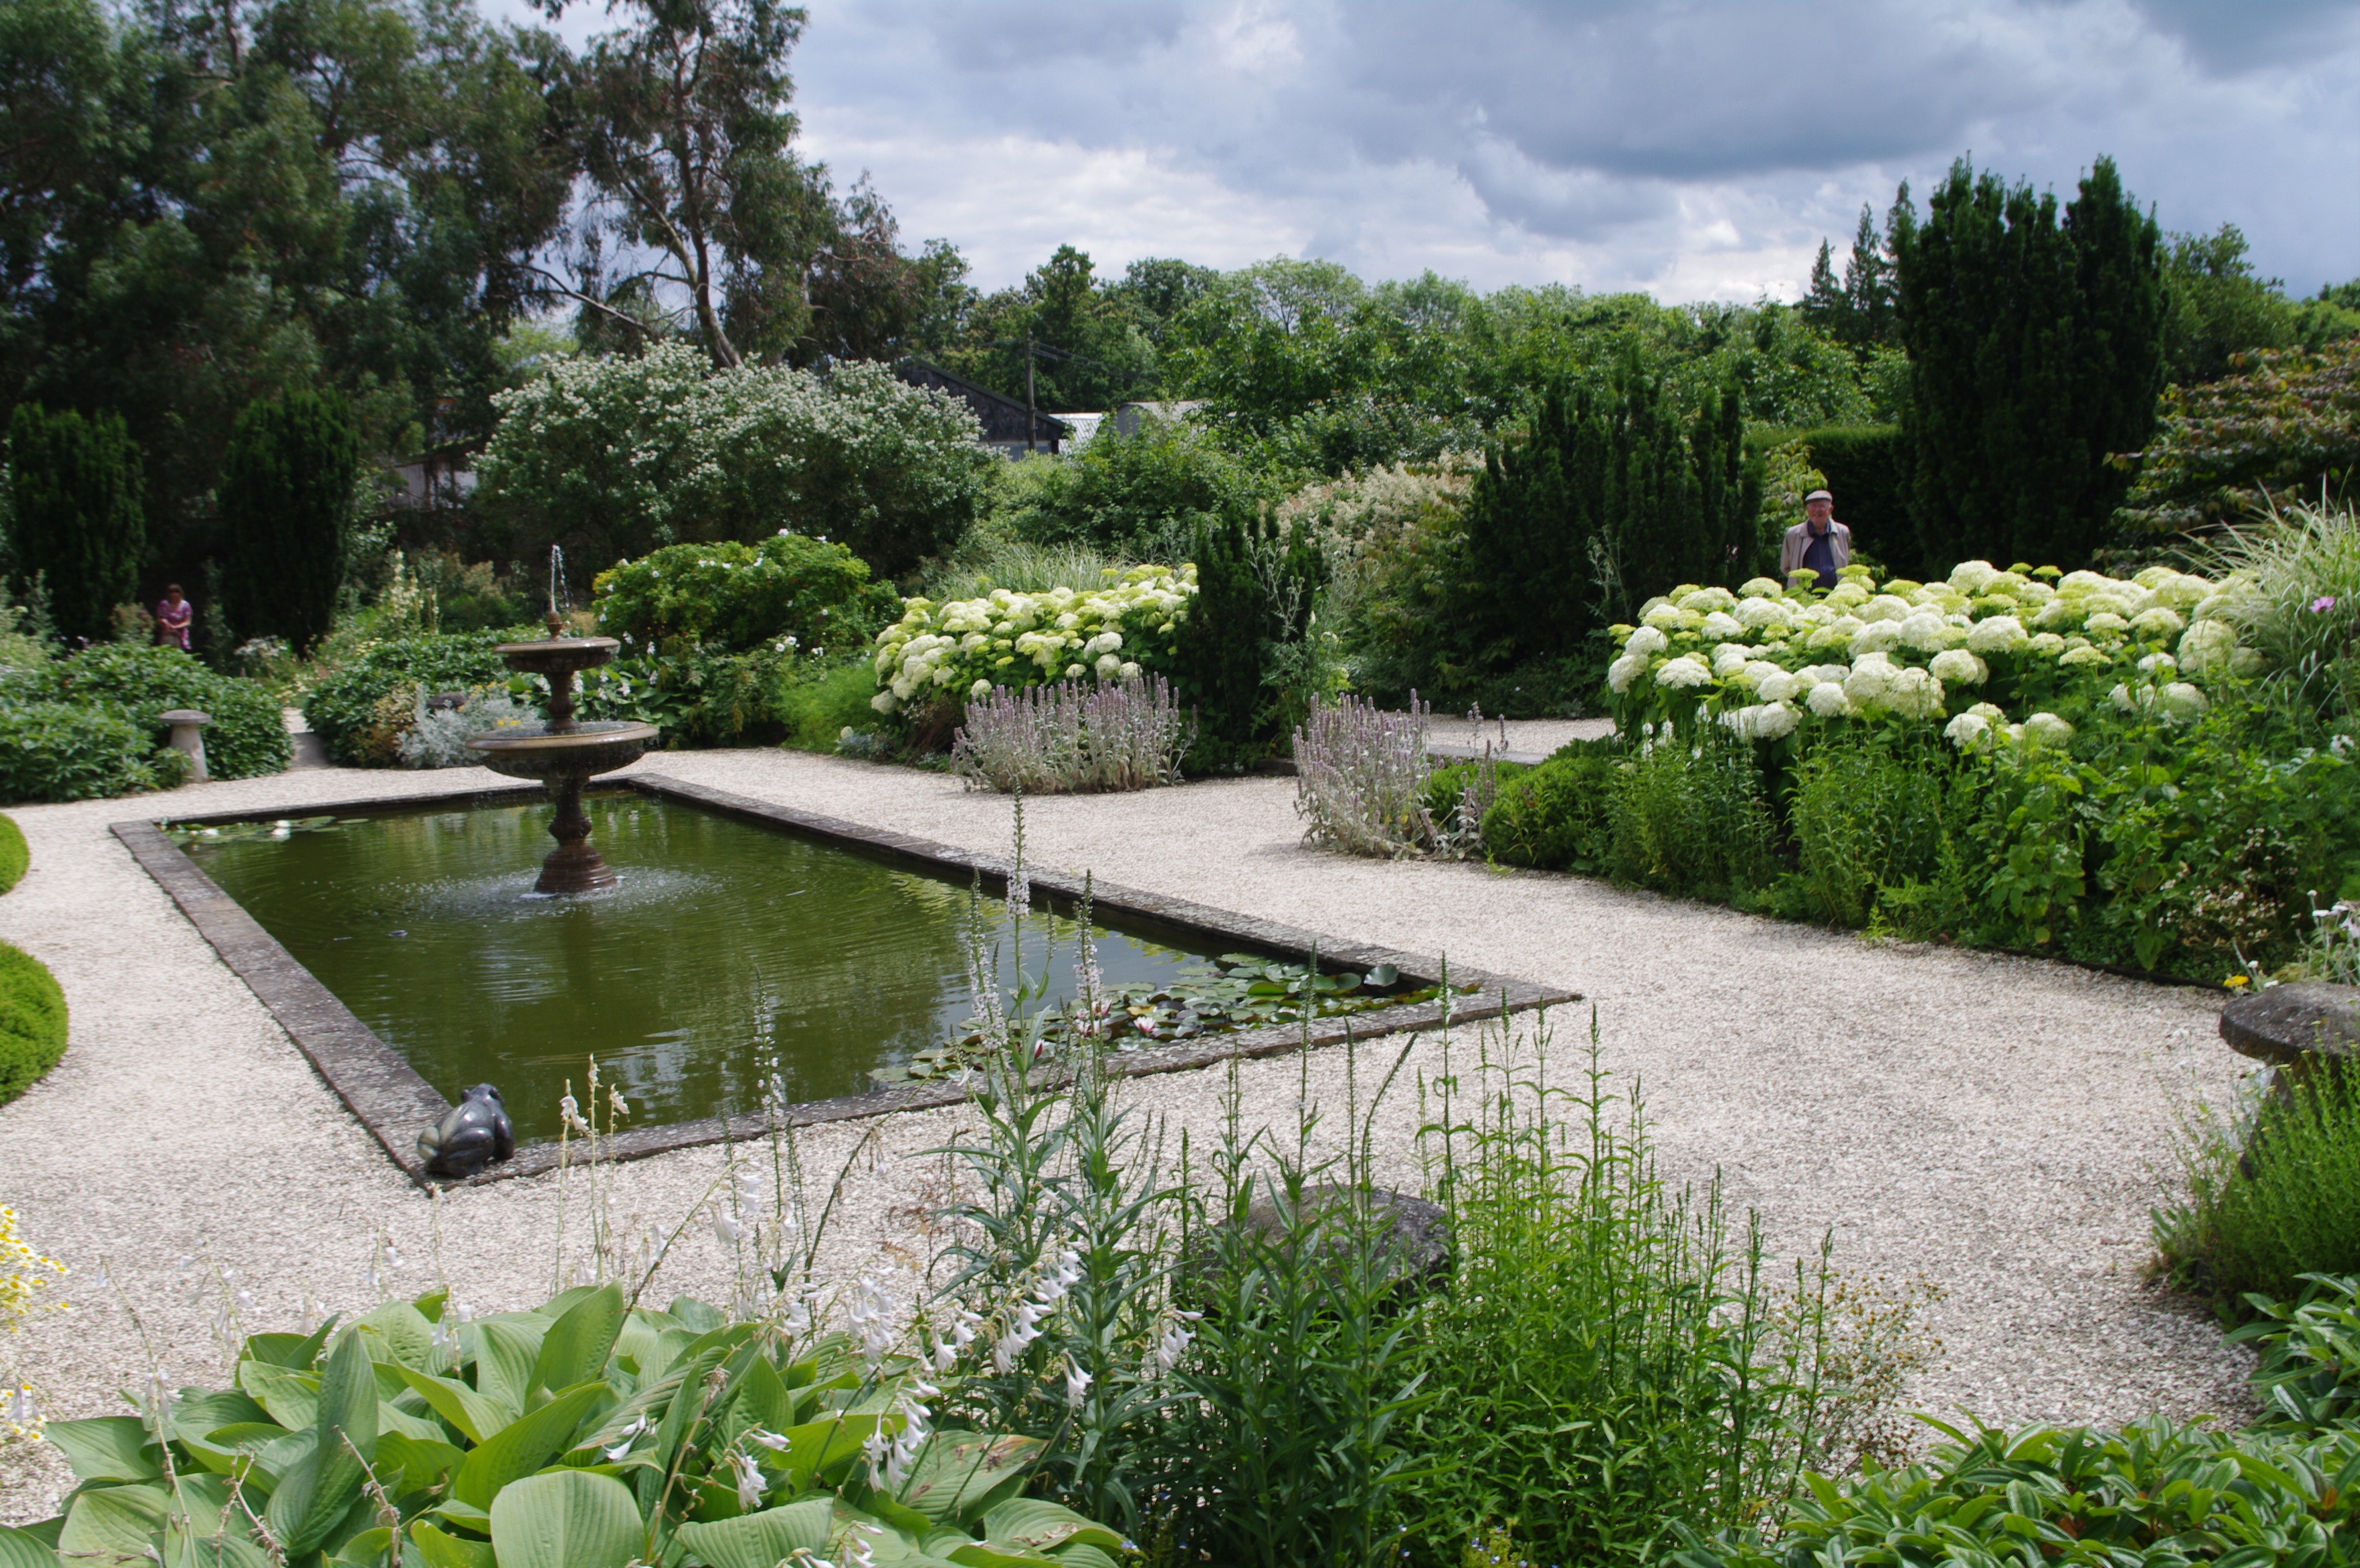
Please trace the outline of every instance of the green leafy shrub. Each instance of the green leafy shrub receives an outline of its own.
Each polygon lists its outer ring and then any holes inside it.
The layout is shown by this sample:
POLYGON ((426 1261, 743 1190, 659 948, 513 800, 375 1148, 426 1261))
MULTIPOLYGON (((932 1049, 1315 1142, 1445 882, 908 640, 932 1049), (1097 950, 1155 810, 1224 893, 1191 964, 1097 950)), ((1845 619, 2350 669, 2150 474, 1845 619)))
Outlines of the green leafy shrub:
POLYGON ((1898 726, 1858 726, 1808 750, 1795 768, 1788 816, 1802 886, 1808 891, 1812 915, 1835 926, 1858 927, 1866 924, 1883 891, 1933 882, 1942 872, 1945 840, 1958 827, 1950 784, 1956 773, 1938 741, 1898 726))
POLYGON ((70 801, 116 796, 171 787, 185 779, 187 761, 180 752, 157 744, 150 731, 111 707, 67 702, 0 702, 0 802, 70 801))
POLYGON ((19 882, 29 867, 29 850, 20 828, 9 817, 0 815, 0 894, 8 892, 19 882))
MULTIPOLYGON (((57 1527, 67 1543, 104 1539, 169 1562, 261 1563, 266 1531, 276 1562, 468 1563, 486 1568, 620 1568, 631 1562, 750 1568, 789 1560, 1022 1563, 1110 1568, 1122 1539, 1106 1527, 1024 1492, 1043 1443, 1019 1437, 911 1429, 918 1367, 903 1356, 878 1364, 843 1335, 796 1336, 682 1297, 661 1311, 629 1305, 616 1283, 570 1289, 538 1309, 456 1321, 443 1292, 381 1306, 340 1329, 250 1335, 240 1349, 235 1387, 184 1393, 158 1413, 53 1421, 45 1432, 77 1475, 57 1527), (895 1454, 883 1462, 863 1453, 872 1436, 895 1454)), ((0 1533, 0 1548, 42 1540, 38 1526, 0 1533)))
POLYGON ((1733 1533, 1710 1541, 1685 1530, 1686 1546, 1669 1559, 1682 1568, 1797 1568, 1818 1563, 2056 1563, 2093 1568, 2162 1568, 2216 1562, 2236 1568, 2300 1568, 2352 1562, 2351 1536, 2360 1498, 2349 1484, 2360 1461, 2360 1432, 2226 1433, 2199 1421, 2181 1425, 2159 1417, 2119 1429, 2037 1428, 2014 1435, 1990 1428, 1969 1433, 1933 1422, 1947 1437, 1925 1462, 1838 1484, 1818 1477, 1784 1521, 1776 1544, 1733 1533))
POLYGON ((2180 1142, 2186 1197, 2156 1213, 2156 1235, 2161 1256, 2176 1279, 2232 1310, 2252 1298, 2293 1299, 2311 1274, 2360 1275, 2360 1074, 2322 1071, 2281 1075, 2276 1088, 2225 1111, 2202 1108, 2180 1142))
POLYGON ((2265 1404, 2259 1425, 2300 1430, 2336 1428, 2355 1431, 2355 1418, 2360 1415, 2360 1278, 2319 1274, 2304 1276, 2301 1295, 2290 1303, 2248 1294, 2244 1304, 2257 1316, 2227 1338, 2256 1346, 2259 1360, 2248 1381, 2265 1404))
POLYGON ((716 371, 698 348, 666 342, 637 356, 616 355, 571 358, 497 400, 503 417, 480 461, 478 503, 518 559, 541 559, 553 542, 585 561, 623 560, 685 542, 765 540, 781 531, 843 540, 881 576, 895 576, 953 547, 974 521, 999 460, 978 444, 975 418, 950 396, 902 383, 886 364, 847 362, 825 375, 776 365, 716 371))
POLYGON ((2311 353, 2298 349, 2239 356, 2239 373, 2211 384, 2170 387, 2161 396, 2154 437, 2132 458, 2137 477, 2114 521, 2136 540, 2246 522, 2273 505, 2326 492, 2350 502, 2352 476, 2360 466, 2360 338, 2348 338, 2311 353))
POLYGON ((263 684, 221 674, 176 648, 114 644, 94 646, 10 679, 1 690, 21 700, 93 704, 115 711, 148 732, 151 744, 164 741, 169 731, 157 716, 174 708, 192 708, 207 713, 213 721, 203 733, 209 776, 219 779, 255 777, 284 771, 292 758, 292 747, 277 697, 263 684))
POLYGON ((1266 484, 1207 433, 1185 422, 1150 419, 1129 436, 1107 428, 1071 458, 1016 465, 1027 483, 1011 486, 1006 505, 993 521, 1016 541, 1039 545, 1083 545, 1145 559, 1172 559, 1203 529, 1251 515, 1257 505, 1271 499, 1266 484))
POLYGON ((146 541, 140 454, 120 415, 104 413, 89 419, 72 410, 51 413, 36 402, 17 403, 9 426, 10 519, 7 526, 18 598, 30 599, 37 583, 46 587, 49 617, 59 635, 101 641, 108 636, 114 607, 137 597, 138 566, 146 541))
POLYGON ((1481 821, 1485 853, 1503 864, 1598 874, 1608 869, 1611 827, 1610 799, 1613 784, 1614 751, 1610 742, 1575 742, 1535 768, 1512 772, 1503 767, 1499 793, 1481 821))
MULTIPOLYGON (((1852 531, 1855 548, 1900 568, 1918 561, 1919 543, 1911 519, 1911 450, 1899 426, 1829 426, 1803 431, 1750 431, 1746 444, 1750 451, 1767 451, 1773 444, 1797 447, 1808 468, 1816 471, 1816 483, 1803 488, 1826 487, 1835 499, 1836 516, 1852 531)), ((1775 550, 1786 529, 1804 520, 1798 493, 1786 509, 1764 518, 1763 539, 1775 550)), ((1775 553, 1765 575, 1775 573, 1775 553)))
POLYGON ((746 652, 767 641, 824 649, 830 641, 848 650, 864 644, 901 614, 901 600, 887 585, 870 583, 869 565, 844 545, 782 532, 750 546, 731 541, 674 545, 598 574, 595 582, 599 630, 639 651, 746 652))
POLYGON ((1688 740, 1671 735, 1643 736, 1628 760, 1613 772, 1607 797, 1609 872, 1618 880, 1678 894, 1737 900, 1770 885, 1776 876, 1775 828, 1759 760, 1752 746, 1718 727, 1688 740))
POLYGON ((506 639, 499 631, 416 636, 367 646, 350 663, 314 685, 300 705, 308 725, 321 739, 332 761, 344 766, 391 766, 397 759, 399 734, 413 706, 408 699, 396 704, 390 715, 380 707, 407 688, 432 691, 474 689, 506 684, 508 671, 493 648, 506 639))
POLYGON ((224 459, 217 501, 229 540, 229 585, 239 639, 275 636, 284 639, 299 654, 308 652, 333 625, 337 596, 344 580, 359 437, 343 395, 299 389, 254 400, 237 416, 224 459))
POLYGON ((878 719, 871 702, 876 691, 874 673, 866 658, 825 668, 815 674, 804 667, 798 677, 783 684, 777 696, 776 712, 786 731, 784 744, 803 750, 834 753, 847 729, 859 731, 878 719))
POLYGON ((61 1057, 67 1046, 68 1014, 62 990, 45 966, 31 956, 11 946, 0 943, 0 1105, 10 1102, 47 1073, 61 1057))

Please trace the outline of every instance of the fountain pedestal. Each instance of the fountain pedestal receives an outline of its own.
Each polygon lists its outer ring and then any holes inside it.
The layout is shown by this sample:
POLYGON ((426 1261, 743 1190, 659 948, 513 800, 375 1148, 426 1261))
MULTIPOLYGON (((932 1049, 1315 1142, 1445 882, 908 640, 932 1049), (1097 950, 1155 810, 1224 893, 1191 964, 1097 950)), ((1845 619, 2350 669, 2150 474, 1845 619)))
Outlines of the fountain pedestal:
POLYGON ((563 637, 562 619, 553 613, 549 618, 551 635, 547 640, 503 644, 496 650, 511 669, 544 675, 550 691, 544 704, 546 721, 540 729, 481 736, 468 742, 491 770, 508 776, 542 781, 556 808, 549 830, 559 845, 546 859, 534 891, 550 894, 588 892, 613 885, 618 878, 588 840, 592 826, 581 800, 588 779, 626 767, 660 736, 653 725, 616 721, 580 723, 574 718, 577 672, 610 662, 618 645, 613 639, 563 637))

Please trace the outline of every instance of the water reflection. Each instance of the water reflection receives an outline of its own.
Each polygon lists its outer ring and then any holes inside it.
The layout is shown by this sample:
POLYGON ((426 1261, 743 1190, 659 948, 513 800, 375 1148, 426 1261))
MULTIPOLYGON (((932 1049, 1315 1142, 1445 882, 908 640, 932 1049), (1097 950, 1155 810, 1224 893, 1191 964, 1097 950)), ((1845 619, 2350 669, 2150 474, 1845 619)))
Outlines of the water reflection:
MULTIPOLYGON (((753 1108, 771 1060, 797 1101, 864 1091, 870 1072, 938 1041, 971 1013, 967 973, 967 890, 836 849, 635 794, 589 799, 595 839, 623 880, 607 893, 552 901, 529 894, 547 841, 541 804, 383 816, 333 830, 191 846, 198 864, 354 1012, 450 1099, 478 1080, 499 1085, 522 1138, 555 1136, 558 1098, 592 1053, 634 1106, 629 1124, 643 1125, 753 1108)), ((1193 955, 1109 931, 1094 942, 1109 981, 1156 982, 1176 974, 1193 955)), ((1060 920, 1052 989, 1070 994, 1073 925, 1060 920)), ((998 925, 1002 986, 1014 980, 1002 905, 987 899, 987 916, 998 925)), ((1043 946, 1038 916, 1027 931, 1027 968, 1038 974, 1043 946)))

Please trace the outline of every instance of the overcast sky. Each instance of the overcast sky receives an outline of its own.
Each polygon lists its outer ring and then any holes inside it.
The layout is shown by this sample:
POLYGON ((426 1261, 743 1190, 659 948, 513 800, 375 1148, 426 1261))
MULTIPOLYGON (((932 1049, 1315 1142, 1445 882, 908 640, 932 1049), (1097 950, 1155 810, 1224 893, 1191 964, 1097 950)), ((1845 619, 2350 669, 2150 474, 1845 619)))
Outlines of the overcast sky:
MULTIPOLYGON (((1334 259, 1371 279, 1436 271, 1479 284, 1569 282, 1591 291, 1642 289, 1666 302, 1797 296, 1823 236, 1845 250, 1863 201, 1882 214, 1904 177, 1921 194, 1956 156, 2068 195, 2092 159, 2107 153, 2168 230, 2242 226, 2262 269, 2300 294, 2360 274, 2360 4, 2284 0, 1928 0, 1879 5, 1862 0, 814 0, 794 66, 807 154, 826 159, 842 182, 869 170, 912 243, 939 235, 958 244, 985 289, 1014 283, 1062 242, 1082 247, 1107 273, 1141 256, 1177 256, 1226 269, 1273 255, 1334 259)), ((593 0, 565 17, 576 36, 601 22, 593 0)))

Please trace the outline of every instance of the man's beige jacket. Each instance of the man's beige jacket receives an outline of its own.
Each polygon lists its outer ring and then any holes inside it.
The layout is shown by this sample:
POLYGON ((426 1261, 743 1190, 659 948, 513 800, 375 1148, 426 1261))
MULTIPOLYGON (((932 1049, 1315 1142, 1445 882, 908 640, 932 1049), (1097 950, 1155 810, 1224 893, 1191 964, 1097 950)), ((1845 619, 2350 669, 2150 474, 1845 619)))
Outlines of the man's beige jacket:
MULTIPOLYGON (((1797 523, 1786 532, 1782 546, 1780 577, 1782 584, 1791 586, 1793 575, 1803 569, 1806 551, 1811 541, 1808 522, 1797 523)), ((1848 526, 1830 519, 1830 532, 1832 537, 1831 550, 1834 565, 1839 570, 1850 563, 1852 553, 1852 535, 1848 526)))

